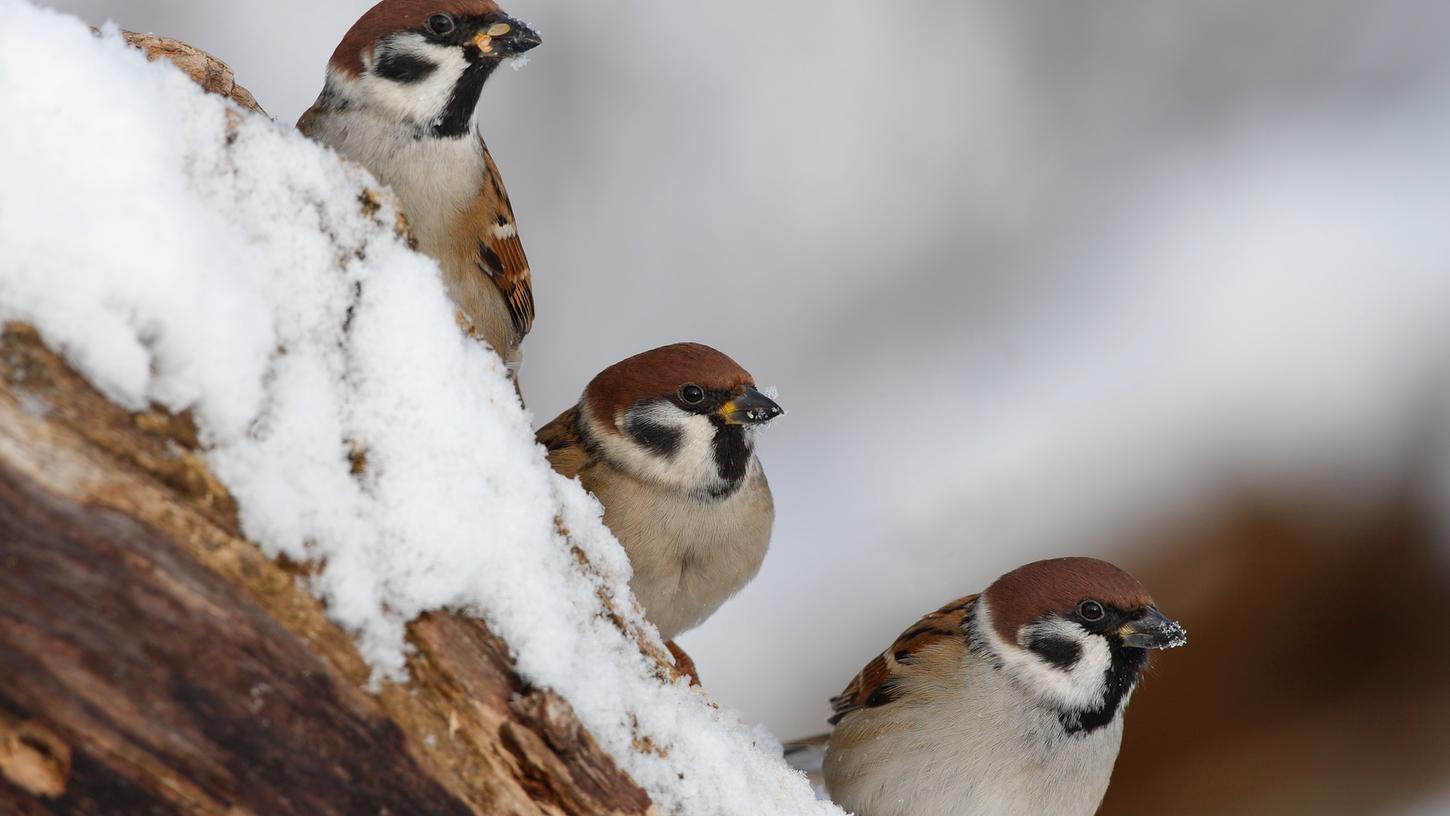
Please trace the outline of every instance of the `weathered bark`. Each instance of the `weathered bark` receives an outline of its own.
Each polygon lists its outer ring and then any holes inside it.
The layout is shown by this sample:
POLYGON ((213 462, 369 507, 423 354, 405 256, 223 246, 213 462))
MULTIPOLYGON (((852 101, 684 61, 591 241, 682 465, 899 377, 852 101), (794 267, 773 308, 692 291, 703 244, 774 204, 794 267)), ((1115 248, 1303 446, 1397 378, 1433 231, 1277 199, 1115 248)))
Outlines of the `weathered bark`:
MULTIPOLYGON (((658 812, 644 792, 614 765, 559 696, 526 685, 513 670, 507 646, 478 620, 432 613, 410 626, 409 681, 367 693, 368 670, 349 636, 328 621, 321 603, 300 586, 304 567, 271 561, 239 533, 235 503, 203 463, 190 417, 157 411, 130 413, 106 400, 43 343, 31 327, 11 324, 0 337, 0 788, 0 813, 451 814, 641 814, 658 812)), ((128 39, 174 61, 206 87, 261 111, 224 64, 182 43, 130 34, 128 39)), ((655 652, 663 678, 675 670, 655 652)))
POLYGON ((24 326, 10 326, 0 342, 0 702, 0 813, 526 813, 635 814, 651 812, 649 798, 612 764, 559 697, 523 684, 512 670, 507 647, 479 621, 440 614, 424 617, 411 628, 410 681, 373 695, 361 691, 370 675, 348 636, 327 621, 322 606, 295 580, 301 570, 271 561, 239 534, 232 500, 198 458, 191 422, 158 411, 132 415, 105 400, 24 326))
POLYGON ((266 114, 252 94, 235 80, 234 73, 228 65, 209 54, 177 40, 134 32, 123 32, 126 41, 144 51, 150 60, 167 59, 209 92, 228 97, 245 109, 258 113, 266 114))

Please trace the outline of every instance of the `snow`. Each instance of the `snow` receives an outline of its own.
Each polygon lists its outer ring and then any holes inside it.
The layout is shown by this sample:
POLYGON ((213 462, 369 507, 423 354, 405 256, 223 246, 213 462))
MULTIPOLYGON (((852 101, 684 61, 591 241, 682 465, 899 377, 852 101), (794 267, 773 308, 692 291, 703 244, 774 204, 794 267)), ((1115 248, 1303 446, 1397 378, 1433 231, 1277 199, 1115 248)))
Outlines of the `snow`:
MULTIPOLYGON (((524 678, 562 693, 598 740, 668 813, 761 815, 841 812, 815 800, 806 781, 783 765, 775 739, 684 685, 658 683, 638 648, 601 615, 600 590, 626 611, 629 566, 590 495, 550 471, 497 357, 457 331, 435 264, 408 250, 392 232, 393 212, 364 213, 358 199, 368 178, 284 126, 250 114, 228 132, 228 102, 203 93, 169 64, 149 64, 111 29, 97 39, 77 20, 15 0, 0 0, 0 171, 1 321, 28 321, 92 383, 120 405, 194 411, 209 464, 239 503, 242 527, 267 553, 321 565, 310 587, 356 640, 382 683, 406 677, 405 623, 428 609, 451 609, 479 615, 513 647, 524 678), (646 737, 659 753, 633 751, 634 739, 646 737), (367 459, 362 476, 351 473, 354 451, 367 459), (580 569, 570 546, 585 553, 594 570, 580 569)), ((633 611, 626 622, 648 627, 633 611)))

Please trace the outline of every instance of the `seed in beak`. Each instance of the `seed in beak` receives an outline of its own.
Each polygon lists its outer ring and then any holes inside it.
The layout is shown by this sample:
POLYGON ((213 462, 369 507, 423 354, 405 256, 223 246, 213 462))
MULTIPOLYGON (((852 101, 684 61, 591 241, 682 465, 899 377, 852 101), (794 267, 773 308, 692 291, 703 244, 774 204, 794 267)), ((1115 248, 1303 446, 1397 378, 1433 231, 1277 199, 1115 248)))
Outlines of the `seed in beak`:
POLYGON ((492 37, 497 37, 505 35, 511 31, 511 27, 509 24, 500 22, 492 25, 486 32, 487 36, 492 37))

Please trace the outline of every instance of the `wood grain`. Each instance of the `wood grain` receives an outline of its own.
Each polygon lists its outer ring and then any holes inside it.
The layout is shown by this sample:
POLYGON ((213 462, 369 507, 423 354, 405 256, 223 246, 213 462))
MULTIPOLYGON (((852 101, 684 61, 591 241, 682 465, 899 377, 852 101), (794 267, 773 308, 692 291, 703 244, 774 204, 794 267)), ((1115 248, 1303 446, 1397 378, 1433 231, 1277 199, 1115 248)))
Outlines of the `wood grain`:
POLYGON ((238 534, 233 503, 194 450, 196 433, 189 419, 159 412, 127 413, 96 392, 26 326, 11 325, 0 338, 0 749, 0 813, 338 813, 637 814, 656 812, 646 795, 614 765, 558 696, 525 684, 513 669, 506 645, 477 620, 432 614, 411 626, 410 682, 365 693, 369 673, 348 636, 327 621, 322 606, 299 586, 300 567, 273 562, 238 534))

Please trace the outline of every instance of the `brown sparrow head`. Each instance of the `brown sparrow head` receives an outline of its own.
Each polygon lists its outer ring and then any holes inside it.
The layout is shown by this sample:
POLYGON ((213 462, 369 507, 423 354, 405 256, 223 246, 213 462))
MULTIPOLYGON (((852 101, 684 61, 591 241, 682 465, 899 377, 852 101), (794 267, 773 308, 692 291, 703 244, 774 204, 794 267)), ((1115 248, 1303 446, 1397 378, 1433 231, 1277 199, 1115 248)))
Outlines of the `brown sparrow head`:
POLYGON ((383 0, 364 14, 345 35, 329 61, 324 90, 298 123, 299 130, 365 167, 398 195, 421 251, 439 261, 449 293, 466 318, 515 372, 520 361, 518 345, 530 329, 534 313, 530 269, 522 248, 512 207, 498 170, 481 137, 471 138, 474 112, 485 83, 503 59, 524 53, 541 42, 532 28, 505 14, 491 0, 383 0))
POLYGON ((338 94, 337 103, 361 105, 384 117, 433 137, 460 137, 466 134, 483 85, 504 58, 521 54, 540 44, 539 36, 527 25, 505 14, 492 0, 384 0, 363 14, 341 40, 330 60, 326 93, 338 94))
POLYGON ((861 816, 935 816, 949 814, 1092 814, 1104 795, 1121 740, 1124 709, 1148 660, 1148 650, 1177 647, 1187 642, 1184 628, 1162 615, 1139 582, 1117 566, 1092 558, 1060 558, 1028 564, 1002 576, 981 595, 964 597, 923 618, 873 661, 832 702, 834 713, 823 773, 835 802, 861 816))
POLYGON ((740 489, 753 456, 754 430, 782 413, 781 407, 755 389, 751 375, 724 354, 701 344, 683 343, 644 352, 605 369, 587 387, 580 405, 586 428, 606 459, 639 479, 715 501, 740 489))
POLYGON ((755 447, 755 431, 782 413, 781 407, 756 389, 752 376, 728 356, 700 343, 681 343, 644 352, 607 368, 588 384, 579 403, 537 432, 555 469, 566 476, 577 476, 604 506, 604 519, 629 554, 635 572, 631 584, 648 617, 668 640, 701 622, 753 577, 765 556, 773 520, 773 502, 755 447))

